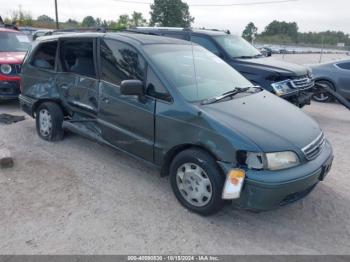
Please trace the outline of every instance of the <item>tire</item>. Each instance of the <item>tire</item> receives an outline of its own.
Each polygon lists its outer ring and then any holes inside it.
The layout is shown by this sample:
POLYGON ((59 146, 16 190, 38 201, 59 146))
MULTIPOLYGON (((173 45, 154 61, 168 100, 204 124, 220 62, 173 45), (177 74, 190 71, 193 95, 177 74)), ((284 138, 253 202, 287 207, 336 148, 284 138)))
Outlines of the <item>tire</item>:
POLYGON ((170 170, 170 180, 173 191, 176 197, 181 204, 188 209, 203 216, 211 215, 221 210, 225 203, 225 202, 222 198, 222 191, 224 186, 225 180, 214 158, 204 151, 196 149, 188 149, 178 154, 171 163, 170 170))
MULTIPOLYGON (((333 101, 333 96, 327 92, 321 92, 316 95, 314 95, 312 96, 313 100, 317 101, 318 102, 325 103, 333 101)), ((324 80, 320 80, 316 82, 316 86, 318 84, 325 85, 334 90, 336 90, 335 89, 332 83, 328 81, 324 80)))
POLYGON ((46 102, 41 104, 36 111, 36 129, 39 136, 43 139, 47 141, 52 141, 50 142, 62 140, 63 138, 64 131, 62 126, 63 124, 64 115, 62 110, 58 104, 51 102, 46 102))

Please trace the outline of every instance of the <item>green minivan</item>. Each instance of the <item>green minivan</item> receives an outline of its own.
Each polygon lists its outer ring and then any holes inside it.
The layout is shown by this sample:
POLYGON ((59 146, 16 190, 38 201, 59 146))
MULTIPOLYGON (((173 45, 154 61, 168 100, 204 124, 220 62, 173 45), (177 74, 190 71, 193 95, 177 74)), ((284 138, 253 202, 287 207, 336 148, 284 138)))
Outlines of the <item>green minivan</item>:
POLYGON ((38 135, 49 142, 63 139, 64 130, 69 130, 118 149, 159 168, 162 176, 169 176, 174 194, 183 206, 202 215, 209 215, 218 211, 229 201, 242 208, 258 211, 273 209, 293 202, 302 198, 312 191, 319 182, 323 181, 330 169, 333 158, 332 148, 318 124, 295 106, 251 83, 221 59, 202 47, 177 39, 148 35, 124 33, 77 33, 45 37, 34 43, 23 64, 20 101, 22 109, 35 119, 38 135))

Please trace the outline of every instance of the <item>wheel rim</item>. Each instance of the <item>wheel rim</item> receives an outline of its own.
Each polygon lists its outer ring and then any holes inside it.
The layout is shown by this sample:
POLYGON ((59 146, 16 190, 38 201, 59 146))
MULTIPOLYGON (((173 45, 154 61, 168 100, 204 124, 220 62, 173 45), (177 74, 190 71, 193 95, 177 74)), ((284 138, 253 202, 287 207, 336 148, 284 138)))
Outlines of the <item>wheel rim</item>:
POLYGON ((39 127, 41 135, 46 137, 50 135, 52 130, 52 119, 50 114, 48 110, 44 109, 41 109, 39 113, 39 127))
MULTIPOLYGON (((316 101, 323 102, 328 100, 330 96, 329 94, 325 92, 320 92, 322 93, 314 94, 313 97, 316 101)), ((328 87, 329 89, 330 85, 328 83, 324 82, 317 82, 320 84, 328 87)))
POLYGON ((181 194, 186 201, 190 204, 197 207, 202 207, 206 205, 210 202, 213 193, 212 190, 212 185, 210 180, 208 176, 204 170, 199 166, 193 163, 185 163, 179 167, 177 171, 176 178, 177 186, 181 194))

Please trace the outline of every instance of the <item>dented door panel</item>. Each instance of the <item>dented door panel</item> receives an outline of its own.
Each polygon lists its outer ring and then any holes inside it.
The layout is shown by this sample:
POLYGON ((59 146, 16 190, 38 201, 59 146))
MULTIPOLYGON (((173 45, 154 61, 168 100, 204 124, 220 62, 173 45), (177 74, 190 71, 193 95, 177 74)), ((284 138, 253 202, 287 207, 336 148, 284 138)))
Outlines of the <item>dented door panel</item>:
POLYGON ((98 122, 102 131, 103 138, 110 143, 130 153, 149 161, 153 161, 154 127, 154 120, 155 100, 150 98, 142 102, 137 97, 129 96, 124 96, 120 94, 119 87, 105 82, 101 81, 100 86, 100 97, 99 95, 100 106, 98 114, 98 122))

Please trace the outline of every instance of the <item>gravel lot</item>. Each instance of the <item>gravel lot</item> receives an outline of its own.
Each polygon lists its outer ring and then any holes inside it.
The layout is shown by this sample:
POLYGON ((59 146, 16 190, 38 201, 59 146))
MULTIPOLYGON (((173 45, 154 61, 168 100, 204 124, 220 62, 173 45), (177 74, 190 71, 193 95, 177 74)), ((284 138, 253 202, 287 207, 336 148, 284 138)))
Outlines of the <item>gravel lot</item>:
MULTIPOLYGON (((15 166, 11 169, 0 170, 0 254, 170 254, 350 254, 350 112, 337 103, 327 104, 314 103, 303 110, 319 122, 334 147, 335 159, 333 167, 325 182, 321 183, 308 197, 296 203, 274 211, 257 214, 235 209, 229 205, 217 215, 205 218, 189 212, 180 205, 172 194, 168 178, 160 178, 158 171, 115 150, 95 143, 73 134, 66 134, 65 139, 57 143, 49 143, 42 140, 37 136, 33 120, 27 117, 25 121, 10 125, 0 125, 0 146, 10 149, 15 159, 15 166)), ((9 113, 23 115, 16 102, 0 104, 0 113, 9 113)))
MULTIPOLYGON (((229 205, 220 213, 212 217, 204 218, 189 212, 178 204, 173 195, 167 178, 161 178, 156 170, 117 151, 95 143, 73 134, 68 134, 62 142, 52 144, 39 139, 34 128, 34 121, 27 117, 25 121, 10 125, 0 125, 0 146, 10 148, 15 158, 15 168, 0 171, 0 254, 115 254, 138 253, 185 253, 238 254, 350 254, 350 169, 349 165, 350 127, 350 112, 338 104, 322 104, 314 103, 304 110, 317 120, 324 129, 327 136, 333 145, 335 153, 335 162, 330 175, 306 199, 278 210, 257 214, 235 209, 229 205)), ((21 114, 16 103, 6 103, 1 105, 1 112, 21 114)))

